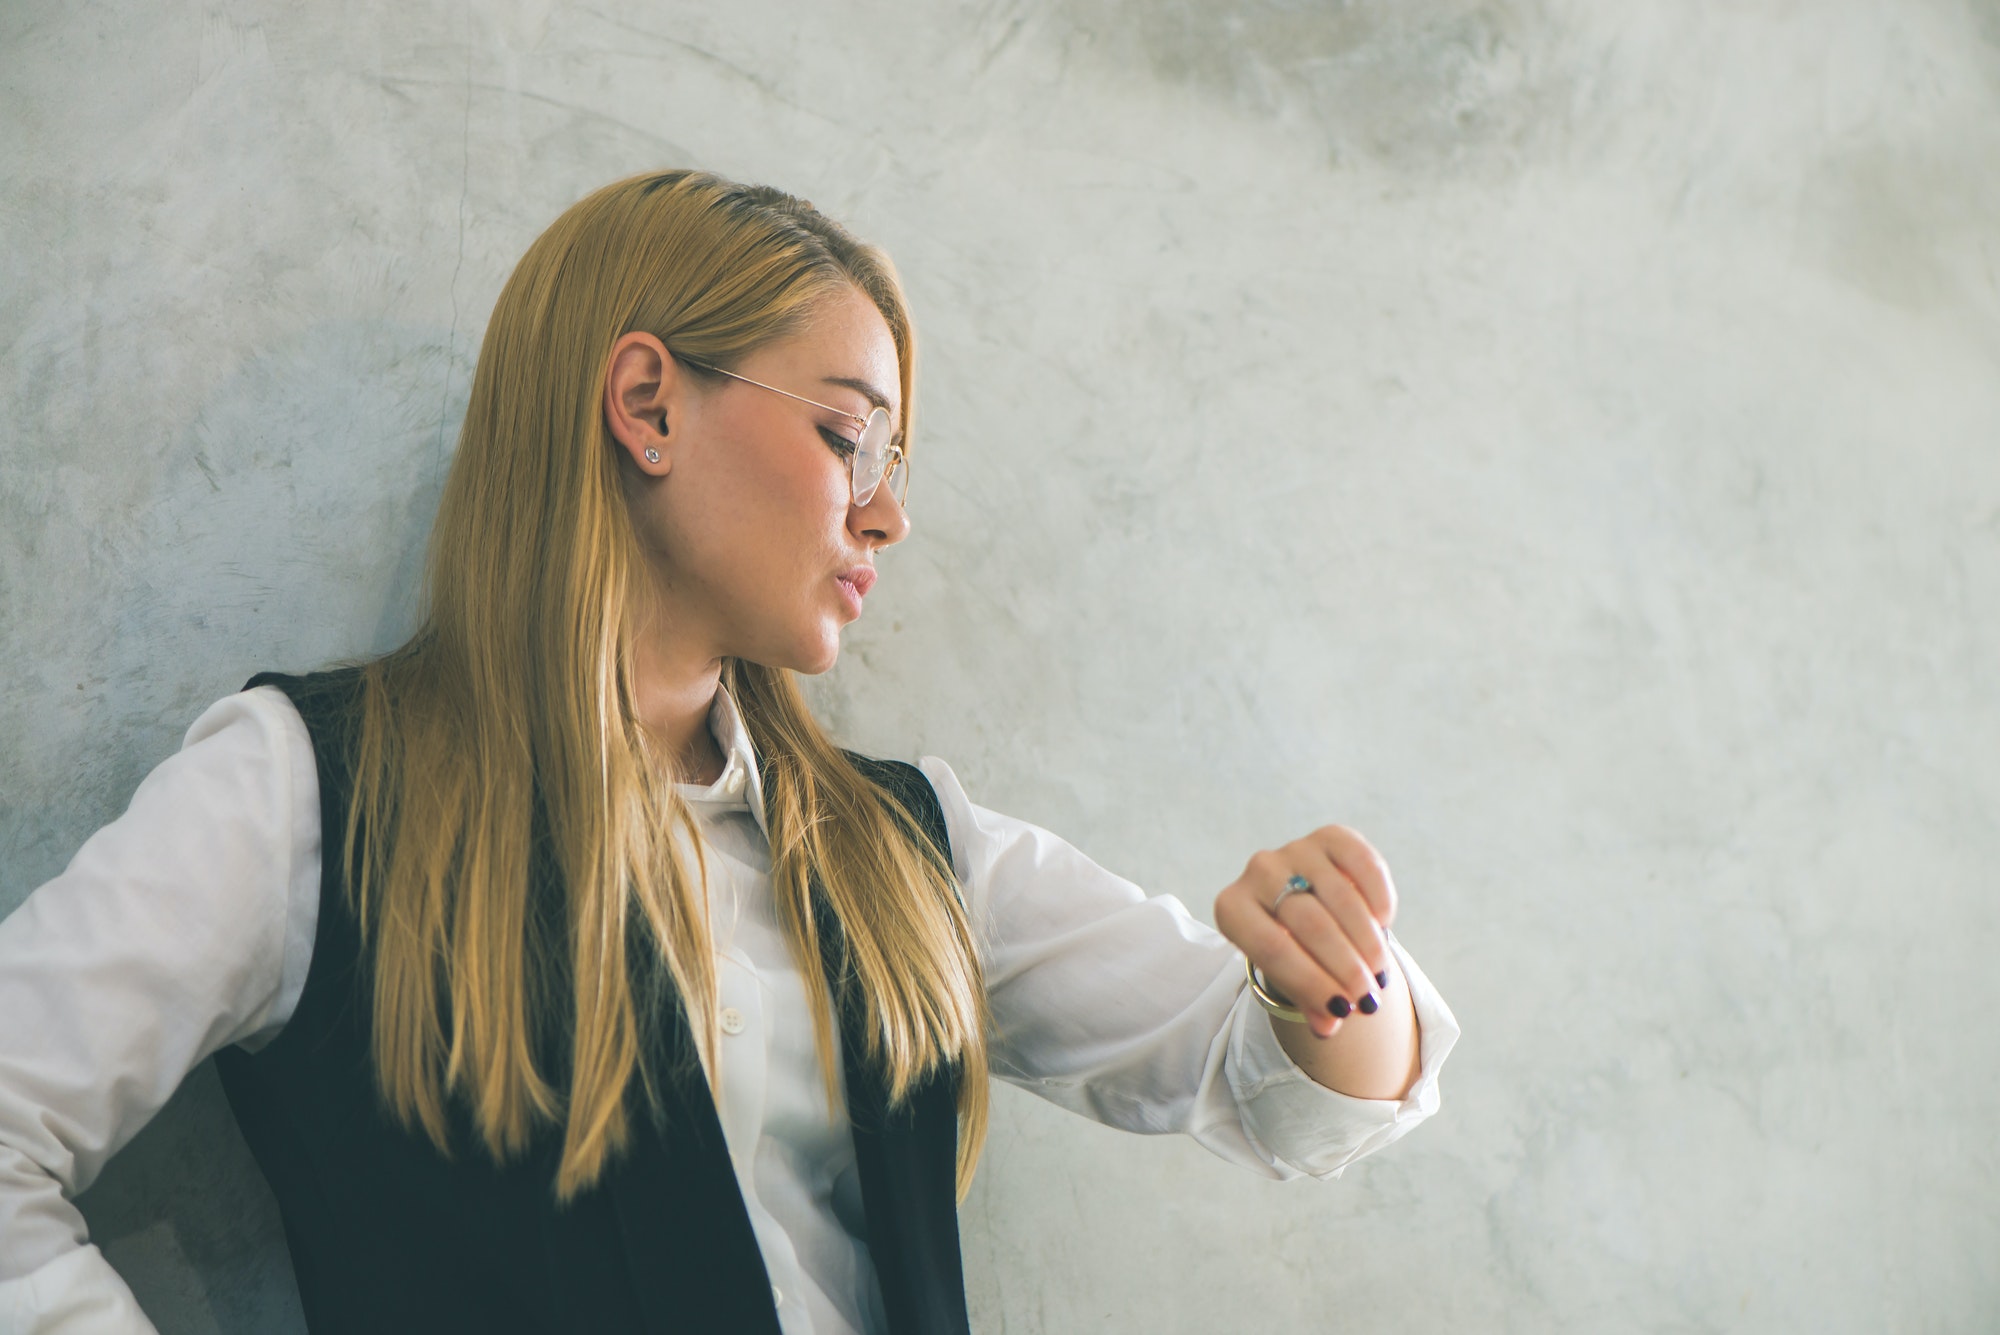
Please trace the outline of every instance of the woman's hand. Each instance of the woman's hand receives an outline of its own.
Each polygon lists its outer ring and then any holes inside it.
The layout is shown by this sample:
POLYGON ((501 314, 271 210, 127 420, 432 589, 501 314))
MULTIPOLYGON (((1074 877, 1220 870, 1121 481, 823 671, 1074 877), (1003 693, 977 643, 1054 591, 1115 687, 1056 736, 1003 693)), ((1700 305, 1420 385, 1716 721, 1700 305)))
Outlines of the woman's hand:
POLYGON ((1421 1041, 1412 998, 1383 934, 1396 912, 1396 893, 1385 861, 1363 837, 1341 826, 1327 826, 1283 847, 1254 854, 1241 877, 1218 894, 1213 911, 1217 927, 1258 967, 1268 987, 1282 993, 1306 1018, 1304 1025, 1269 1016, 1277 1040, 1294 1063, 1320 1085, 1360 1099, 1403 1099, 1421 1072, 1421 1041))
POLYGON ((1253 854, 1241 876, 1218 895, 1213 908, 1217 927, 1260 971, 1268 987, 1280 993, 1305 1014, 1308 1027, 1321 1039, 1331 1037, 1351 1014, 1376 1014, 1391 983, 1394 965, 1382 930, 1395 918, 1396 894, 1386 861, 1362 836, 1344 827, 1330 824, 1280 848, 1253 854))

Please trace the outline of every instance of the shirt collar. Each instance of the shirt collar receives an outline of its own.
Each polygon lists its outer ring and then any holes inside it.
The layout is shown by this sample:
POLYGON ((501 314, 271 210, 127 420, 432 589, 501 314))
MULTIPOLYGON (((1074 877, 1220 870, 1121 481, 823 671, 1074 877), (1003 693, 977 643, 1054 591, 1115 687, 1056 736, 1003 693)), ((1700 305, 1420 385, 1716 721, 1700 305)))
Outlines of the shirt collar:
POLYGON ((716 781, 711 785, 679 784, 678 791, 691 804, 718 811, 747 809, 768 840, 762 788, 755 750, 740 711, 725 687, 719 684, 708 717, 708 726, 724 757, 724 768, 716 781))

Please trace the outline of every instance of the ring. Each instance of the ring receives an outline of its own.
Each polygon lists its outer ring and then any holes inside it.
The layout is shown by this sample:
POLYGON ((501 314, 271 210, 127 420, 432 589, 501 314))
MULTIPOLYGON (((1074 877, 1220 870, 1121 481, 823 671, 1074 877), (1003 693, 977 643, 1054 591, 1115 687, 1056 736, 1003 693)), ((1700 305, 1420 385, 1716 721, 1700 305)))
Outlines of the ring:
POLYGON ((1285 898, 1294 894, 1311 893, 1313 888, 1310 882, 1302 876, 1294 874, 1288 880, 1271 906, 1270 911, 1275 915, 1285 898))

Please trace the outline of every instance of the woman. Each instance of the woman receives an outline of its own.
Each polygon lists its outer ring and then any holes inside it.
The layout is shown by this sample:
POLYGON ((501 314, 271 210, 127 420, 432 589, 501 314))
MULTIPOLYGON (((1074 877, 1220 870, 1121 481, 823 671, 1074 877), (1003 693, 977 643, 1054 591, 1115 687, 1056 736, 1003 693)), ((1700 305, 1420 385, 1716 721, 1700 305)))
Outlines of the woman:
POLYGON ((209 1053, 281 1208, 311 1330, 964 1331, 955 1214, 983 1139, 989 1070, 1110 1125, 1183 1132, 1267 1176, 1331 1175, 1435 1109, 1434 1072, 1457 1034, 1449 1013, 1386 932, 1395 904, 1387 869, 1361 837, 1332 826, 1255 857, 1214 905, 1220 936, 1099 868, 1049 833, 971 804, 947 765, 877 762, 836 750, 806 711, 794 675, 826 671, 875 579, 875 555, 906 535, 914 342, 889 262, 797 199, 685 171, 612 184, 571 208, 528 250, 495 307, 433 537, 423 627, 380 661, 303 677, 265 676, 209 709, 114 822, 0 929, 0 1327, 147 1329, 68 1202, 209 1053))

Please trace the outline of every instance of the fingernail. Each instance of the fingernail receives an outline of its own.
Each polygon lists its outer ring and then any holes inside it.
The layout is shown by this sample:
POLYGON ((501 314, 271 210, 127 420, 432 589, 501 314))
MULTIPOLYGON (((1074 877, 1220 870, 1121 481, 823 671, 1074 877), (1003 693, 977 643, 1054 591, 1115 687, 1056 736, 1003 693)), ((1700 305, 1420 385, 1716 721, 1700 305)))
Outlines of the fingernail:
POLYGON ((1387 969, 1377 972, 1374 976, 1378 986, 1386 990, 1389 984, 1389 975, 1387 969))
POLYGON ((1355 1006, 1364 1014, 1373 1014, 1378 1010, 1379 1004, 1375 996, 1372 992, 1363 995, 1355 1006))
POLYGON ((1328 1008, 1335 1017, 1344 1019, 1351 1013, 1352 1007, 1344 996, 1335 996, 1328 1004, 1328 1008))

